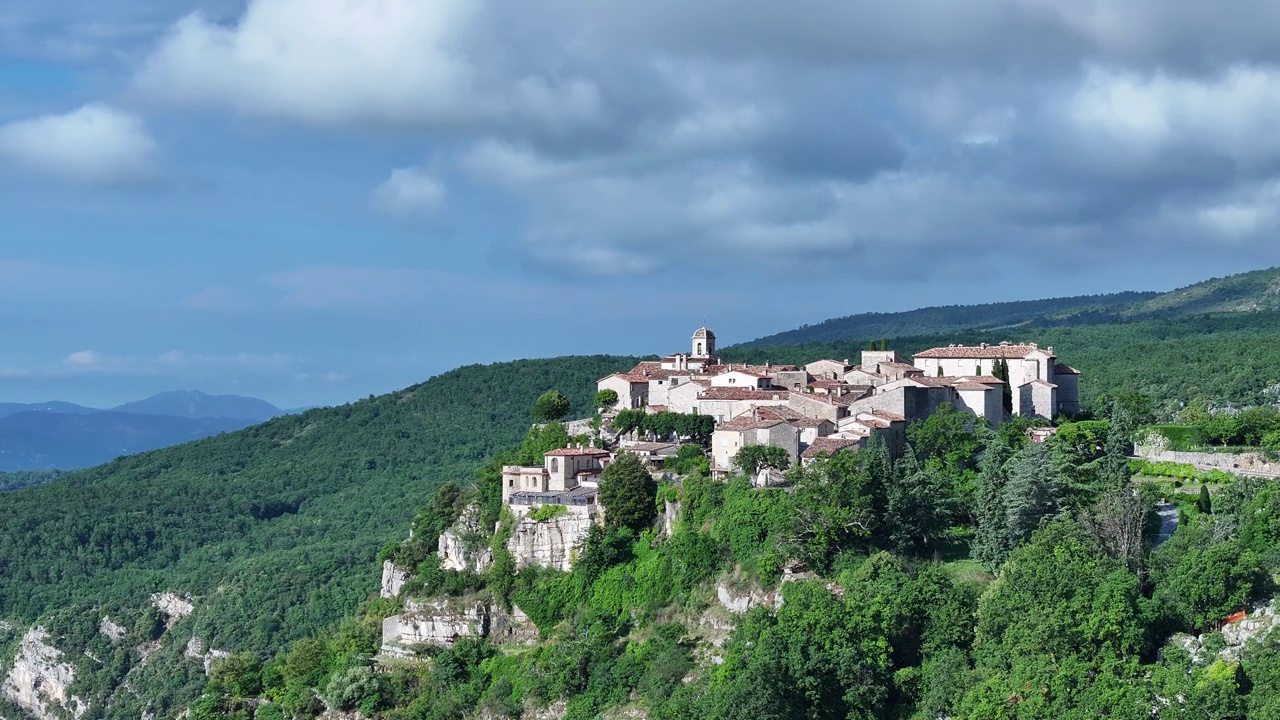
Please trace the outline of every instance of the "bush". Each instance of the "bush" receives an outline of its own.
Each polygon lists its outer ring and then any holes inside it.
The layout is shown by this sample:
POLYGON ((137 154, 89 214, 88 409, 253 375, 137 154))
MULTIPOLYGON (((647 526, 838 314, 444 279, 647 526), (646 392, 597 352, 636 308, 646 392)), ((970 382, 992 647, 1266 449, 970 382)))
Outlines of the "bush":
POLYGON ((544 504, 533 509, 528 513, 528 517, 537 522, 545 522, 568 513, 568 509, 565 505, 551 504, 544 504))

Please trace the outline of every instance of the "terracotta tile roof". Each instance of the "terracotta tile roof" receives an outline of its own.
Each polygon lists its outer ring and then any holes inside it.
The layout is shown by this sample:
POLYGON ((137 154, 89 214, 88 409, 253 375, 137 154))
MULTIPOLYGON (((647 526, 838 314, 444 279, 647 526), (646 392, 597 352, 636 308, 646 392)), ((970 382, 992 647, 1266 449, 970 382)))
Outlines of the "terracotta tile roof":
POLYGON ((916 372, 923 373, 923 370, 911 364, 895 362, 878 363, 881 369, 887 368, 907 372, 916 372))
POLYGON ((953 384, 956 389, 962 391, 991 391, 995 390, 995 387, 989 384, 985 384, 976 382, 958 382, 953 384))
POLYGON ((1002 385, 1007 384, 1002 380, 993 376, 958 376, 957 381, 973 382, 991 385, 1002 385))
POLYGON ((1047 387, 1054 388, 1059 387, 1055 384, 1049 383, 1046 381, 1039 379, 1037 379, 1025 384, 1029 385, 1047 387))
POLYGON ((869 412, 871 414, 891 422, 906 422, 906 417, 898 414, 882 410, 876 409, 869 412))
POLYGON ((787 391, 778 391, 758 390, 750 388, 716 387, 708 387, 698 399, 703 400, 785 400, 787 396, 787 391))
POLYGON ((1055 364, 1055 374, 1076 375, 1081 375, 1080 371, 1066 364, 1055 364))
POLYGON ((615 378, 622 379, 633 384, 647 384, 650 379, 650 377, 641 374, 631 373, 616 373, 604 379, 615 378))
POLYGON ((956 378, 948 377, 935 377, 919 376, 915 377, 905 378, 906 381, 915 383, 920 386, 927 387, 950 387, 954 382, 956 378))
POLYGON ((655 414, 664 412, 668 412, 668 406, 662 405, 649 405, 645 407, 648 414, 655 414))
POLYGON ((1050 353, 1045 349, 1030 345, 999 344, 1001 345, 938 347, 915 354, 914 358, 975 359, 1013 359, 1024 358, 1034 352, 1050 353))
POLYGON ((820 427, 824 424, 828 424, 832 421, 817 418, 801 417, 789 420, 788 423, 797 428, 816 428, 820 427))
POLYGON ((581 456, 592 456, 599 457, 611 455, 609 451, 598 448, 575 448, 571 447, 548 451, 544 455, 550 457, 581 456))
POLYGON ((785 406, 768 406, 757 408, 753 411, 757 417, 787 421, 798 420, 805 416, 785 406))
POLYGON ((787 424, 779 420, 772 420, 754 417, 750 415, 744 415, 737 418, 722 423, 716 427, 716 430, 737 431, 772 428, 778 425, 787 424))
POLYGON ((806 450, 802 453, 801 457, 807 459, 812 459, 817 457, 821 454, 833 455, 837 453, 859 445, 859 440, 835 438, 818 438, 812 442, 806 450))
POLYGON ((678 443, 646 442, 632 442, 620 447, 620 450, 639 452, 656 452, 667 449, 678 448, 678 443))

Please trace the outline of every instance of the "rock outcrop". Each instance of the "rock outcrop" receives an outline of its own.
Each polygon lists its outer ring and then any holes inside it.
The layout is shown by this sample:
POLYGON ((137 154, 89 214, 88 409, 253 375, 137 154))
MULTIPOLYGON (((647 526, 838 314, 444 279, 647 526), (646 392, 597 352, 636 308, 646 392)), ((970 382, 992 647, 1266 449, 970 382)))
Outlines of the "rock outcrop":
POLYGON ((171 630, 177 622, 191 615, 194 611, 193 598, 189 595, 180 595, 170 592, 153 594, 151 598, 152 604, 166 616, 166 627, 171 630))
POLYGON ((487 600, 475 598, 463 599, 446 597, 424 602, 408 599, 404 613, 387 618, 383 621, 383 641, 381 653, 385 658, 411 658, 416 656, 418 650, 428 646, 449 647, 462 637, 489 637, 493 642, 531 644, 537 640, 537 629, 517 606, 509 613, 487 600))
POLYGON ((202 661, 205 674, 207 675, 211 672, 214 661, 230 657, 231 653, 227 651, 206 648, 203 640, 197 636, 192 636, 188 642, 184 651, 184 655, 189 658, 202 661))
POLYGON ((780 607, 782 598, 778 591, 765 591, 758 588, 738 589, 733 588, 722 582, 716 585, 717 600, 728 611, 735 614, 744 614, 756 607, 764 607, 775 608, 780 607))
POLYGON ((99 632, 109 638, 113 643, 117 643, 123 639, 127 634, 126 628, 112 621, 110 617, 105 616, 100 620, 99 632))
MULTIPOLYGON (((1226 646, 1218 653, 1218 658, 1226 662, 1238 662, 1244 647, 1250 640, 1264 638, 1280 626, 1280 617, 1275 599, 1250 611, 1241 618, 1236 618, 1222 626, 1221 631, 1226 646)), ((1182 634, 1175 635, 1171 642, 1187 651, 1194 662, 1212 662, 1213 658, 1205 658, 1205 641, 1210 633, 1197 636, 1182 634)))
POLYGON ((380 593, 380 597, 390 599, 398 597, 403 587, 409 579, 409 572, 395 565, 393 561, 385 560, 383 566, 380 593))
POLYGON ((34 627, 26 633, 22 639, 11 670, 0 687, 0 692, 11 701, 33 716, 42 720, 54 720, 67 713, 76 718, 81 717, 88 709, 85 701, 70 694, 69 689, 75 679, 75 669, 70 665, 61 661, 64 653, 49 644, 47 631, 42 627, 34 627))
POLYGON ((458 521, 440 536, 438 548, 438 554, 441 559, 443 569, 461 572, 468 571, 482 574, 493 562, 493 551, 486 541, 486 533, 481 524, 481 508, 477 503, 466 507, 458 521))
POLYGON ((527 517, 517 522, 507 546, 515 559, 518 567, 539 566, 551 568, 566 572, 571 570, 576 553, 585 541, 593 520, 584 514, 570 512, 545 521, 536 521, 527 517))

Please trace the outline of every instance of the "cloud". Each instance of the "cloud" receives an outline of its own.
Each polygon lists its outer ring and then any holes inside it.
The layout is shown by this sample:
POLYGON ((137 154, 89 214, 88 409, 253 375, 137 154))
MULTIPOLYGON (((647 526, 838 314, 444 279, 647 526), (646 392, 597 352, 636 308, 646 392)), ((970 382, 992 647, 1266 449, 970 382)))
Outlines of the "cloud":
POLYGON ((227 107, 243 114, 330 125, 372 122, 400 124, 430 123, 452 125, 523 118, 550 125, 589 121, 600 109, 596 88, 581 78, 505 71, 500 59, 503 52, 488 32, 484 0, 365 0, 252 0, 238 22, 229 27, 215 24, 197 12, 179 22, 140 70, 136 85, 156 97, 194 105, 227 107))
POLYGON ((106 186, 133 185, 154 180, 158 175, 157 146, 140 118, 105 105, 89 104, 64 115, 48 115, 0 126, 0 155, 21 166, 83 184, 106 186))
POLYGON ((391 214, 404 215, 418 213, 432 213, 442 209, 446 200, 446 189, 440 181, 424 170, 413 168, 402 168, 393 171, 388 179, 374 190, 373 197, 374 205, 380 209, 391 214))

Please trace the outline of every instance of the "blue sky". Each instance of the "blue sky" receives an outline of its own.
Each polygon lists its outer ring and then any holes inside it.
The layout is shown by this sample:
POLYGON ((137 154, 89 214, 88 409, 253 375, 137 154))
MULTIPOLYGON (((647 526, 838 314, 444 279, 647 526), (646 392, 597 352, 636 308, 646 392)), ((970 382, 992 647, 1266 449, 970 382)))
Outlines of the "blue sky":
POLYGON ((672 351, 705 320, 725 344, 855 312, 1135 289, 1168 289, 1212 276, 1280 264, 1280 76, 1276 5, 1242 0, 1208 6, 1187 0, 1059 3, 1042 0, 910 0, 893 4, 816 0, 801 12, 784 4, 703 0, 618 4, 555 0, 535 6, 491 0, 9 1, 0 12, 0 401, 67 400, 105 406, 176 387, 257 395, 284 407, 335 403, 412 384, 459 364, 572 353, 672 351))

